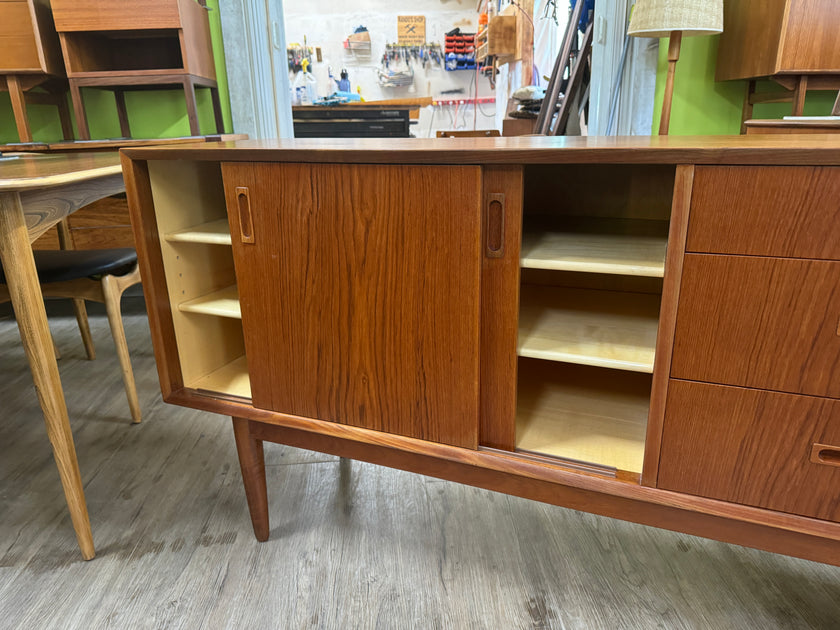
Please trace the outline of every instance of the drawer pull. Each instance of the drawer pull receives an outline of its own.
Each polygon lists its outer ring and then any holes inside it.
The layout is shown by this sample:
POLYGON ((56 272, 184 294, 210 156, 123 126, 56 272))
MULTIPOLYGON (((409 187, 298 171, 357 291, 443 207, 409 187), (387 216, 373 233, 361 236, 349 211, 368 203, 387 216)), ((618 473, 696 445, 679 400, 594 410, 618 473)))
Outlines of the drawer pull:
POLYGON ((488 258, 501 258, 504 254, 505 200, 504 194, 494 193, 488 195, 489 201, 486 212, 485 235, 485 253, 488 258))
POLYGON ((251 211, 249 195, 249 189, 246 187, 236 187, 235 190, 240 233, 242 243, 254 243, 254 238, 251 211))
POLYGON ((833 446, 816 443, 812 446, 810 461, 813 463, 840 467, 840 447, 833 446))

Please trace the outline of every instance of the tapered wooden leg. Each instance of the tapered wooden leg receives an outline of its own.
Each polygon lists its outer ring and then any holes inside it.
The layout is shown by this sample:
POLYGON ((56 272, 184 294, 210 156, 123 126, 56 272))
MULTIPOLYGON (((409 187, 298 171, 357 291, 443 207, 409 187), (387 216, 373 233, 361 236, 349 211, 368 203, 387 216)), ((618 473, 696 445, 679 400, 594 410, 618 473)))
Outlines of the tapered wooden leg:
POLYGON ((130 138, 131 134, 124 93, 122 90, 115 90, 114 92, 116 103, 121 133, 122 136, 126 138, 130 138))
POLYGON ((14 309, 23 344, 30 366, 35 387, 44 416, 46 426, 77 539, 84 559, 92 559, 95 554, 89 519, 65 401, 53 348, 42 295, 19 196, 15 193, 0 194, 0 258, 5 272, 8 290, 14 309))
POLYGON ((13 112, 20 140, 25 143, 33 141, 29 122, 26 111, 25 96, 18 77, 10 74, 7 78, 7 85, 10 95, 13 112))
POLYGON ((752 119, 754 107, 752 100, 752 98, 755 93, 756 85, 756 81, 753 80, 747 81, 745 98, 742 110, 741 135, 746 134, 746 121, 752 119))
POLYGON ((75 315, 82 339, 86 354, 88 360, 95 360, 96 356, 95 348, 90 329, 84 299, 73 298, 73 306, 75 315))
MULTIPOLYGON (((88 360, 94 360, 96 356, 95 349, 91 334, 84 300, 80 298, 73 298, 73 306, 75 315, 82 339, 88 360)), ((72 234, 66 217, 57 224, 58 241, 60 249, 65 250, 71 250, 75 249, 72 234)))
POLYGON ((212 87, 210 90, 216 126, 216 132, 219 134, 225 134, 224 121, 218 87, 212 87))
POLYGON ((792 109, 792 116, 802 116, 804 112, 805 101, 806 99, 808 87, 808 79, 807 75, 802 75, 800 79, 794 94, 792 109))
POLYGON ((835 101, 832 111, 832 115, 835 116, 840 116, 840 94, 839 92, 837 98, 835 101))
POLYGON ((122 320, 120 304, 122 292, 117 283, 117 278, 107 275, 102 278, 103 295, 108 319, 121 368, 124 385, 132 419, 134 423, 140 423, 141 415, 138 397, 122 320))
POLYGON ((187 78, 183 82, 187 111, 190 128, 190 133, 192 136, 196 136, 200 135, 200 129, 197 108, 197 104, 194 84, 191 79, 187 78))
POLYGON ((64 92, 56 94, 56 105, 58 109, 59 117, 62 130, 63 139, 69 141, 74 140, 75 134, 73 127, 72 120, 68 103, 64 92))
POLYGON ((72 78, 69 82, 72 101, 80 140, 90 140, 90 134, 85 107, 80 88, 72 78))
POLYGON ((250 421, 242 418, 233 417, 233 427, 239 461, 248 505, 255 535, 258 541, 263 542, 269 538, 269 522, 266 478, 263 447, 262 441, 254 439, 250 433, 250 421))

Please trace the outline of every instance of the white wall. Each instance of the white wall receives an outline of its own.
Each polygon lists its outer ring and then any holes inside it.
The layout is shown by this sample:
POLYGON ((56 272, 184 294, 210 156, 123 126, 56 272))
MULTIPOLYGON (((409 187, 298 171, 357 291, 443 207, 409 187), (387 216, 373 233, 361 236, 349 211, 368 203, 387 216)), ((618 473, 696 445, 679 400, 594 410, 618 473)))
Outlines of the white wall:
MULTIPOLYGON (((463 32, 475 32, 477 28, 476 0, 305 0, 296 3, 285 2, 285 33, 287 43, 302 43, 305 35, 309 46, 321 46, 324 62, 314 64, 311 70, 318 81, 318 91, 324 96, 336 89, 328 82, 328 67, 332 67, 333 74, 337 79, 342 68, 348 69, 353 90, 360 86, 364 100, 377 100, 431 96, 436 99, 472 98, 477 91, 478 96, 493 96, 488 80, 472 71, 447 72, 440 68, 424 69, 416 64, 414 85, 408 87, 386 88, 378 86, 377 75, 386 43, 395 43, 397 39, 397 15, 424 15, 426 19, 426 40, 443 45, 445 33, 459 26, 463 32), (355 57, 343 49, 342 42, 360 25, 364 25, 370 32, 372 51, 369 59, 355 57), (442 95, 442 91, 463 88, 464 94, 442 95)), ((457 108, 453 107, 429 107, 422 109, 419 124, 412 126, 412 133, 419 137, 434 136, 435 130, 474 129, 495 129, 495 106, 491 103, 479 106, 477 112, 472 105, 457 108)))

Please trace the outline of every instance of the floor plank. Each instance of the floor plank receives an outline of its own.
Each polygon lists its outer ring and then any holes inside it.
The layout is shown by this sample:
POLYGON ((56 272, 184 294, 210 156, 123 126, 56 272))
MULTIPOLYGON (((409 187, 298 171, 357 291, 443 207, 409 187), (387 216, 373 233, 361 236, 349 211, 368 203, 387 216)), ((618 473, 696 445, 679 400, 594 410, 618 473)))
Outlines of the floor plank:
POLYGON ((145 420, 132 426, 106 321, 96 314, 90 319, 99 358, 86 362, 73 318, 53 317, 50 323, 63 356, 60 362, 98 554, 91 563, 80 559, 16 329, 10 318, 0 319, 0 371, 3 411, 0 427, 0 622, 1 628, 425 628, 544 628, 548 629, 651 628, 835 628, 840 614, 840 569, 585 514, 403 472, 269 444, 266 448, 272 529, 269 541, 260 545, 253 537, 239 474, 229 419, 161 403, 147 323, 141 313, 126 316, 126 329, 145 420))

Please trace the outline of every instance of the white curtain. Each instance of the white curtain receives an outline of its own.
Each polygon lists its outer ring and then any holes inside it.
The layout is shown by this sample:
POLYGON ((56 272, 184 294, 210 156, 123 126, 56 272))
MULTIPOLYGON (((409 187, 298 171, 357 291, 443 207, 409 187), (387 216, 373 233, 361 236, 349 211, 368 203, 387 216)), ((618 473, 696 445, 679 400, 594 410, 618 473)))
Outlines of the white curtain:
POLYGON ((626 33, 632 0, 598 0, 595 4, 591 93, 589 127, 589 135, 607 135, 609 127, 609 135, 651 135, 652 122, 658 51, 658 40, 645 38, 627 38, 626 33), (628 47, 623 71, 619 74, 625 43, 628 47), (610 117, 614 122, 610 128, 610 117))
POLYGON ((293 137, 290 91, 288 76, 282 0, 219 0, 234 131, 238 133, 245 133, 256 139, 293 137))

